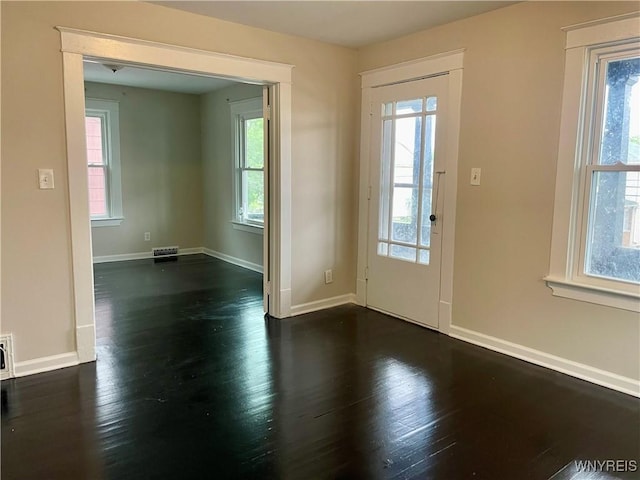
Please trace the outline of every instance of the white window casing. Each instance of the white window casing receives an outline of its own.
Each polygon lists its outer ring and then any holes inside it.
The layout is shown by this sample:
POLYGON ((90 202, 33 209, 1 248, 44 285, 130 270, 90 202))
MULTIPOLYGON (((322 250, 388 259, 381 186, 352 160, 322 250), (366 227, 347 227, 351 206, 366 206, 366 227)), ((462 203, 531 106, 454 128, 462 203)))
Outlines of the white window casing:
POLYGON ((120 147, 119 110, 119 105, 117 101, 88 98, 85 104, 85 111, 87 116, 98 116, 104 120, 104 163, 107 199, 107 214, 103 217, 91 217, 91 227, 104 227, 120 225, 124 219, 123 214, 121 176, 120 147))
POLYGON ((246 121, 254 119, 263 118, 263 101, 262 97, 230 102, 230 116, 232 136, 233 172, 233 212, 231 222, 234 229, 257 234, 262 234, 264 229, 262 221, 248 218, 245 211, 246 207, 244 199, 247 193, 243 179, 245 172, 261 172, 264 176, 264 163, 262 168, 253 168, 247 165, 244 146, 246 121))
POLYGON ((549 274, 544 279, 554 295, 633 311, 640 312, 640 285, 632 281, 585 274, 585 254, 587 247, 587 230, 591 197, 591 179, 595 172, 640 172, 640 165, 622 164, 601 165, 593 159, 599 155, 599 135, 603 126, 603 105, 605 96, 603 92, 604 64, 612 59, 635 57, 640 50, 640 12, 565 28, 567 34, 564 82, 561 119, 549 274))

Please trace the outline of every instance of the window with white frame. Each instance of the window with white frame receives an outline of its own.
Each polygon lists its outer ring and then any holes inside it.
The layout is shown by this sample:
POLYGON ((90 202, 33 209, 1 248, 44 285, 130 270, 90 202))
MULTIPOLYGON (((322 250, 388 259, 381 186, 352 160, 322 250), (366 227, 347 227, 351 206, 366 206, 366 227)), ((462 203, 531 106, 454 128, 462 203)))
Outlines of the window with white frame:
POLYGON ((252 99, 234 102, 230 105, 233 136, 234 168, 235 186, 233 222, 259 228, 264 226, 264 123, 262 109, 262 98, 252 99))
POLYGON ((640 311, 640 40, 640 17, 634 15, 603 22, 592 23, 568 30, 560 146, 559 150, 550 274, 546 279, 556 295, 632 310, 640 311))
POLYGON ((112 226, 119 225, 122 220, 122 206, 120 162, 119 119, 119 107, 116 101, 86 99, 85 118, 89 199, 89 207, 92 226, 112 226))

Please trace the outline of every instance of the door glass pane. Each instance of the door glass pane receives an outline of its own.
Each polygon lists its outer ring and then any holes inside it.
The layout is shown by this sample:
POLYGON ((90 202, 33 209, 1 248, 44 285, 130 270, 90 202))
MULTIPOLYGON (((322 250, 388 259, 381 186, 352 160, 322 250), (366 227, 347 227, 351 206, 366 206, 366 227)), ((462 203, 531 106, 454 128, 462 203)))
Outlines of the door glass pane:
POLYGON ((263 122, 263 118, 254 118, 245 120, 245 166, 248 168, 255 168, 260 169, 264 167, 264 150, 263 139, 264 135, 263 122))
POLYGON ((378 255, 387 256, 428 265, 431 227, 429 217, 431 213, 435 134, 435 113, 426 114, 425 109, 428 105, 431 112, 435 110, 437 101, 436 97, 424 97, 395 103, 385 103, 381 105, 382 121, 380 200, 378 224, 378 255), (409 115, 398 119, 397 115, 409 115))
POLYGON ((379 240, 389 240, 389 207, 391 187, 390 170, 391 166, 392 136, 392 130, 393 120, 383 120, 382 143, 380 193, 379 220, 379 240))
POLYGON ((415 248, 391 244, 390 249, 390 257, 402 259, 407 260, 414 262, 416 261, 416 250, 415 248))
POLYGON ((428 97, 426 101, 426 109, 428 112, 431 111, 435 111, 437 107, 437 97, 428 97))
POLYGON ((421 227, 421 233, 420 246, 430 246, 431 223, 429 217, 433 212, 432 201, 434 174, 434 157, 435 143, 436 115, 427 115, 425 121, 425 129, 423 179, 422 204, 421 227))
POLYGON ((405 101, 401 101, 397 102, 396 107, 396 114, 399 115, 415 113, 421 112, 423 109, 423 98, 419 98, 405 101))
POLYGON ((392 234, 392 240, 397 241, 416 244, 417 238, 417 197, 418 189, 413 187, 395 187, 393 199, 393 214, 392 221, 393 225, 392 234))
POLYGON ((587 253, 585 265, 585 274, 633 282, 640 283, 640 172, 610 172, 598 171, 593 174, 591 190, 590 210, 587 241, 587 253))
POLYGON ((104 165, 103 148, 103 142, 102 117, 85 117, 86 138, 87 150, 87 160, 88 164, 100 165, 104 165))
POLYGON ((394 183, 401 184, 417 185, 418 182, 420 163, 421 133, 422 117, 409 117, 396 120, 394 167, 394 183))

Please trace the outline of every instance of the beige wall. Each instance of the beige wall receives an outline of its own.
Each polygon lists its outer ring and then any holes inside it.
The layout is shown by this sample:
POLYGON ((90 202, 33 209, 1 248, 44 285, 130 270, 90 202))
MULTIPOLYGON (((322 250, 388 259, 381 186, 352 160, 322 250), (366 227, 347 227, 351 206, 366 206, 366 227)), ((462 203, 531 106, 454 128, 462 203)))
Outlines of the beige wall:
POLYGON ((564 55, 564 35, 559 27, 634 10, 638 3, 589 2, 585 3, 525 2, 389 42, 355 51, 139 3, 2 3, 2 331, 15 333, 17 361, 68 352, 74 349, 67 184, 65 180, 65 147, 60 44, 55 25, 99 31, 294 64, 293 77, 292 297, 294 305, 354 291, 358 121, 359 91, 355 72, 466 47, 463 90, 453 310, 454 324, 629 377, 640 378, 638 351, 640 323, 636 314, 552 296, 542 280, 548 269, 564 55), (56 170, 56 190, 37 191, 35 170, 46 166, 56 170), (471 188, 468 183, 470 167, 482 167, 482 186, 471 188), (333 267, 335 283, 324 286, 321 271, 333 267))
POLYGON ((632 378, 640 379, 640 320, 635 313, 552 296, 542 279, 548 271, 563 77, 565 36, 560 27, 635 10, 638 3, 534 3, 526 2, 361 50, 359 58, 360 71, 465 47, 461 122, 454 275, 453 324, 632 378), (476 188, 469 185, 471 167, 482 167, 482 185, 476 188))
POLYGON ((2 2, 2 232, 2 332, 14 332, 16 358, 17 362, 74 351, 75 347, 72 296, 68 186, 65 177, 66 164, 60 35, 55 29, 57 25, 151 40, 249 57, 293 64, 292 221, 292 302, 298 304, 354 291, 355 206, 352 201, 355 178, 355 119, 357 104, 356 51, 234 24, 140 2, 2 2), (56 176, 56 190, 37 190, 36 168, 53 168, 56 176), (324 286, 322 271, 334 266, 334 284, 324 286))
POLYGON ((234 162, 232 146, 232 129, 229 102, 259 97, 262 98, 262 86, 252 85, 233 85, 201 96, 202 153, 204 190, 204 247, 258 265, 263 265, 263 235, 234 229, 231 220, 233 216, 233 168, 234 162))
POLYGON ((120 226, 92 228, 93 255, 97 256, 148 252, 154 247, 177 245, 181 248, 202 247, 203 227, 202 173, 200 131, 200 96, 87 82, 85 86, 86 97, 119 101, 121 174, 122 180, 123 215, 125 219, 120 226), (144 232, 151 232, 151 241, 144 242, 144 232))

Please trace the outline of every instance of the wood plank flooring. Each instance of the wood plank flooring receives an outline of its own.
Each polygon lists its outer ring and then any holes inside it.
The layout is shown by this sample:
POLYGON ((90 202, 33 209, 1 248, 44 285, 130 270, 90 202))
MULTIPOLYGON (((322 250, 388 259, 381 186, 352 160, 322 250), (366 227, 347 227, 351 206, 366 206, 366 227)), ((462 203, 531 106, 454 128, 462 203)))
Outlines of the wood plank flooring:
POLYGON ((146 260, 96 265, 95 275, 98 334, 98 362, 2 383, 1 479, 272 479, 580 479, 640 478, 638 471, 577 473, 576 460, 640 460, 640 400, 477 347, 363 308, 349 305, 281 321, 262 317, 261 275, 196 254, 165 264, 146 260))

